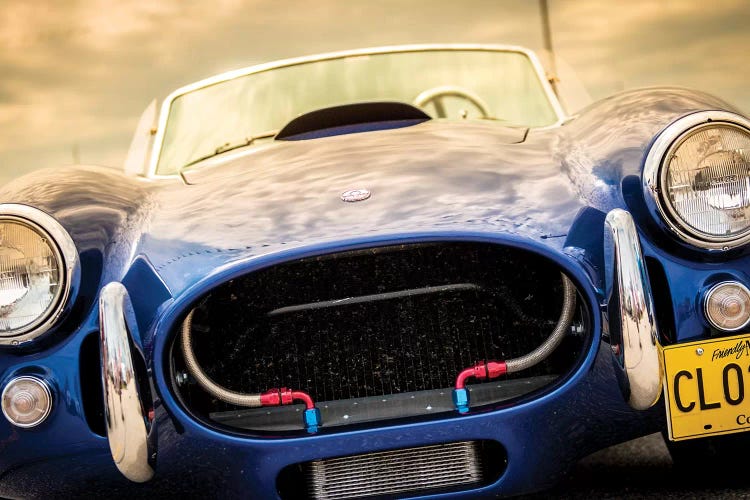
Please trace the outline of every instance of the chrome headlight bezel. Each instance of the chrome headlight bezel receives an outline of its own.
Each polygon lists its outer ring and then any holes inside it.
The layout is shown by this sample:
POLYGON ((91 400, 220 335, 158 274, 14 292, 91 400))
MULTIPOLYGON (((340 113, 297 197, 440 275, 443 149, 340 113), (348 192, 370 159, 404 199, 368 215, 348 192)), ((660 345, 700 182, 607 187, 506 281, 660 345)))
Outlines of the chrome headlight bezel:
POLYGON ((643 187, 647 204, 652 206, 663 223, 684 242, 700 249, 716 251, 726 251, 750 243, 750 227, 740 233, 726 237, 707 234, 689 226, 676 211, 665 195, 663 187, 666 183, 667 170, 665 166, 667 161, 683 142, 699 130, 716 126, 724 126, 738 129, 750 135, 750 120, 731 112, 723 111, 703 111, 687 115, 673 122, 660 133, 649 150, 645 161, 643 177, 643 187))
POLYGON ((49 245, 59 262, 60 275, 62 282, 50 305, 44 313, 28 324, 16 330, 9 332, 4 336, 0 336, 0 346, 19 346, 37 339, 56 325, 69 305, 72 296, 78 288, 80 280, 80 261, 78 252, 74 242, 68 233, 60 223, 48 214, 31 206, 18 204, 0 204, 0 222, 7 221, 23 225, 47 239, 49 245))

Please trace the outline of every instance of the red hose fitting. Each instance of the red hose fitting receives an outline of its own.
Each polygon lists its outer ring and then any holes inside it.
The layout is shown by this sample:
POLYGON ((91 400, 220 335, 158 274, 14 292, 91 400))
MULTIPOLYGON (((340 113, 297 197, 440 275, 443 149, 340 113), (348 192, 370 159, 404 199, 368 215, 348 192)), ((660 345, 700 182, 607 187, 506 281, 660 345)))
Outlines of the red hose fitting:
POLYGON ((282 388, 280 389, 281 401, 281 405, 285 405, 292 404, 293 402, 293 397, 292 390, 287 388, 282 388))
POLYGON ((302 401, 305 405, 307 410, 315 408, 313 400, 307 393, 300 391, 296 391, 286 388, 274 388, 260 394, 261 406, 274 406, 287 405, 291 404, 295 401, 302 401))
POLYGON ((281 391, 285 389, 272 388, 268 390, 260 395, 261 406, 276 406, 281 405, 281 391))
POLYGON ((503 361, 491 361, 486 364, 487 370, 487 376, 490 380, 498 377, 507 373, 507 364, 503 361))
POLYGON ((314 403, 311 397, 307 393, 300 391, 292 391, 291 395, 294 401, 302 401, 306 405, 306 409, 314 409, 315 407, 314 403))
POLYGON ((507 372, 507 367, 505 362, 501 361, 492 361, 488 362, 478 362, 472 367, 462 370, 457 377, 455 387, 457 389, 465 389, 465 384, 467 379, 472 377, 480 379, 491 379, 499 377, 507 372))
POLYGON ((457 389, 461 389, 465 388, 465 383, 468 378, 475 377, 476 367, 477 366, 465 369, 460 372, 456 380, 455 387, 457 389))

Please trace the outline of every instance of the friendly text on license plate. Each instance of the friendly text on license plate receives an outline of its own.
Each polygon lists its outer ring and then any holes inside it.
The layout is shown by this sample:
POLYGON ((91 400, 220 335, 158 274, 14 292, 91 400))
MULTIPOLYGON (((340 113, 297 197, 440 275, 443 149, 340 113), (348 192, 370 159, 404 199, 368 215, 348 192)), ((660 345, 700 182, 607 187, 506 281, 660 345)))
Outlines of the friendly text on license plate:
POLYGON ((750 430, 750 334, 669 346, 663 349, 665 378, 664 387, 670 440, 685 440, 704 436, 726 434, 750 430))

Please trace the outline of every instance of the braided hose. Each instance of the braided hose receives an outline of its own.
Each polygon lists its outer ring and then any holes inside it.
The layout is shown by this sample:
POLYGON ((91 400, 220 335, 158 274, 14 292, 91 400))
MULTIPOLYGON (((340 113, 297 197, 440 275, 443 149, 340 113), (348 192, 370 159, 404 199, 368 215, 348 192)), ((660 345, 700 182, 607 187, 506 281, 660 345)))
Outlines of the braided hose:
POLYGON ((521 357, 512 359, 505 361, 506 365, 507 373, 519 372, 537 364, 542 361, 554 351, 559 345, 569 330, 575 313, 576 297, 576 289, 567 277, 561 273, 563 288, 563 305, 561 314, 554 330, 546 340, 535 350, 521 357))
MULTIPOLYGON (((576 289, 565 275, 561 273, 563 288, 563 308, 557 324, 550 336, 535 350, 521 357, 512 359, 505 362, 505 373, 519 372, 537 364, 545 359, 559 346, 569 329, 575 313, 576 297, 576 289)), ((202 369, 196 359, 192 345, 192 328, 193 310, 187 316, 182 326, 181 346, 187 370, 206 391, 213 396, 225 402, 239 406, 250 407, 262 407, 261 394, 248 394, 236 392, 225 388, 213 381, 202 369)))
POLYGON ((192 345, 192 322, 194 311, 193 309, 187 316, 182 326, 182 333, 181 340, 182 350, 186 365, 188 371, 207 392, 218 399, 234 405, 248 407, 261 407, 261 394, 246 394, 233 391, 225 388, 214 382, 201 368, 195 356, 192 345))

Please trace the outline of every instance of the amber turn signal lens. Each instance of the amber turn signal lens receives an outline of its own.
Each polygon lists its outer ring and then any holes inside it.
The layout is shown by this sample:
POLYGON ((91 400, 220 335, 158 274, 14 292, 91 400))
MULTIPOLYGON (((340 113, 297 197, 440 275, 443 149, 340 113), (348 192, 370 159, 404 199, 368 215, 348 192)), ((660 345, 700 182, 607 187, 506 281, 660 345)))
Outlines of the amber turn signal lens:
POLYGON ((51 392, 47 383, 37 377, 29 376, 21 376, 11 380, 6 386, 2 394, 2 411, 9 422, 18 427, 27 428, 36 426, 42 423, 50 413, 52 406, 52 399, 51 392))
POLYGON ((705 300, 705 313, 708 320, 716 329, 731 332, 744 328, 750 321, 750 292, 747 287, 737 282, 722 282, 712 287, 706 295, 705 300))

